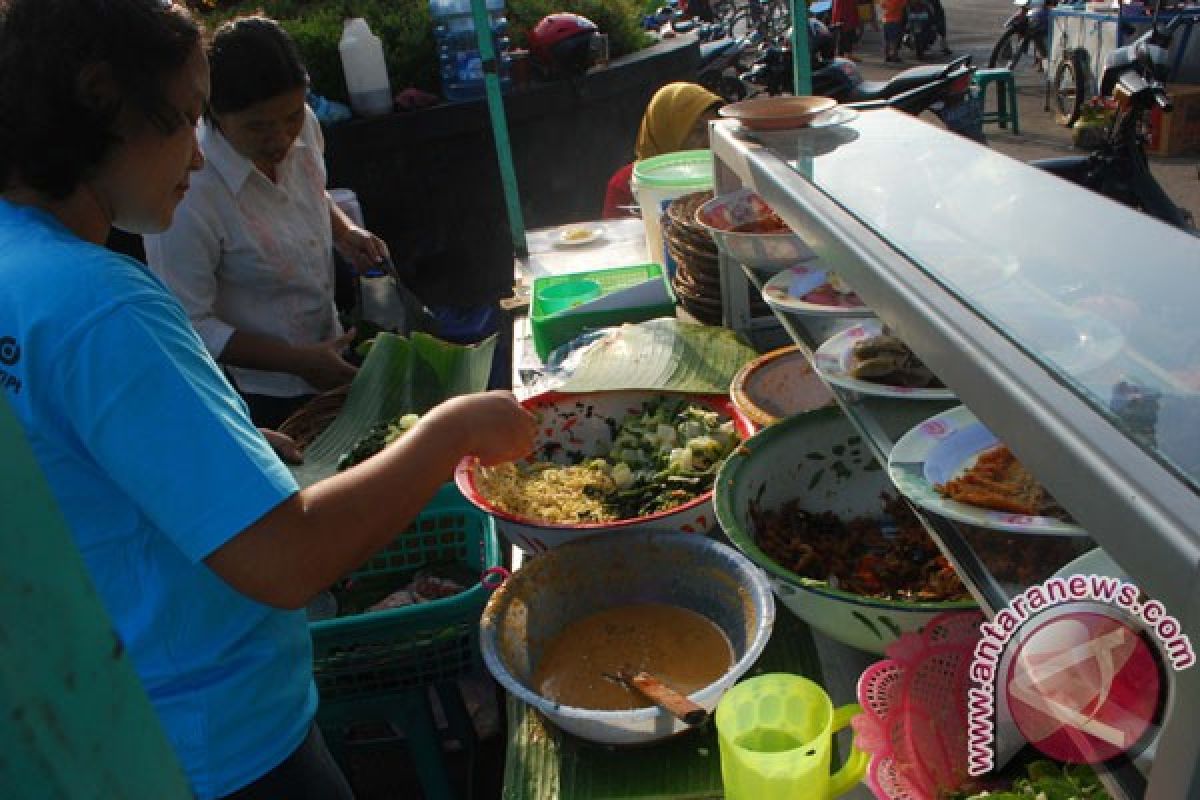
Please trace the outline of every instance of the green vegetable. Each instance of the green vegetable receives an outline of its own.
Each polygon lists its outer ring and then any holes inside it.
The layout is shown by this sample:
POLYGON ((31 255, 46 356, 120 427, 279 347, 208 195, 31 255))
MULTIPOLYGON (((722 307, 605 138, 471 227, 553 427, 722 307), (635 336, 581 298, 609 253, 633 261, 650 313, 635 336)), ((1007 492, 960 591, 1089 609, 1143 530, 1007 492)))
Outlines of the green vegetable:
POLYGON ((400 415, 386 422, 373 426, 351 449, 348 453, 342 455, 337 464, 337 471, 342 471, 362 462, 375 455, 416 425, 420 415, 409 413, 400 415))
POLYGON ((1060 765, 1050 761, 1043 760, 1030 763, 1026 768, 1028 777, 1016 778, 1010 789, 978 792, 958 792, 947 795, 946 800, 1111 800, 1111 796, 1103 787, 1094 771, 1086 765, 1060 765))

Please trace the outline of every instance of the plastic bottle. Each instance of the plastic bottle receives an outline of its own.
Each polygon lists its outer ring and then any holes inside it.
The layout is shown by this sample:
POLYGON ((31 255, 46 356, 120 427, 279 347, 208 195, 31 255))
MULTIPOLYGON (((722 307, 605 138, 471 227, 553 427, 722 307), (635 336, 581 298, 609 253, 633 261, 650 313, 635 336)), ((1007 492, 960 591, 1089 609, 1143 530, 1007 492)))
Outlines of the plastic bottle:
POLYGON ((339 43, 339 51, 352 107, 358 115, 366 117, 377 116, 391 112, 393 107, 393 100, 381 40, 371 32, 364 18, 345 19, 343 34, 339 43))
MULTIPOLYGON (((474 99, 483 96, 485 89, 483 65, 479 50, 470 0, 430 0, 430 8, 433 21, 443 93, 447 99, 453 101, 474 99)), ((511 86, 511 59, 504 0, 486 0, 502 91, 508 91, 511 86)))

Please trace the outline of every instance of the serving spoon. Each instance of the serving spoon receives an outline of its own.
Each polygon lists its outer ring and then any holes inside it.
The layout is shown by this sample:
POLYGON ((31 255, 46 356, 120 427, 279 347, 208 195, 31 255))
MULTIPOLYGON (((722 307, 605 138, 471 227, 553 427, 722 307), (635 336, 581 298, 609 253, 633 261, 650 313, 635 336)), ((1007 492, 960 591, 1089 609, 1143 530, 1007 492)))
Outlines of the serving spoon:
POLYGON ((656 677, 644 671, 634 671, 626 669, 621 669, 614 672, 602 672, 603 677, 617 683, 634 692, 641 695, 686 724, 693 727, 701 724, 709 717, 709 712, 675 689, 665 684, 656 677))

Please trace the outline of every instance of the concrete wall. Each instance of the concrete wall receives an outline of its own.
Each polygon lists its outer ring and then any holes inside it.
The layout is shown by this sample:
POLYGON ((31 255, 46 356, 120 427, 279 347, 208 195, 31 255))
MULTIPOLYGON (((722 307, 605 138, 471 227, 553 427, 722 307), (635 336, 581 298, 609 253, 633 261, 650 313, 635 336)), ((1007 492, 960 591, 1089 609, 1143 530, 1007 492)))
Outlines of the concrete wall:
MULTIPOLYGON (((346 123, 326 131, 326 154, 331 186, 352 188, 358 194, 368 227, 387 240, 401 267, 411 257, 409 285, 428 303, 468 306, 486 304, 507 295, 511 286, 513 251, 486 103, 482 100, 346 123)), ((694 38, 665 41, 577 80, 538 85, 507 95, 505 101, 526 228, 531 228, 599 217, 607 180, 617 168, 633 159, 634 138, 647 101, 663 83, 693 79, 700 54, 694 38)))

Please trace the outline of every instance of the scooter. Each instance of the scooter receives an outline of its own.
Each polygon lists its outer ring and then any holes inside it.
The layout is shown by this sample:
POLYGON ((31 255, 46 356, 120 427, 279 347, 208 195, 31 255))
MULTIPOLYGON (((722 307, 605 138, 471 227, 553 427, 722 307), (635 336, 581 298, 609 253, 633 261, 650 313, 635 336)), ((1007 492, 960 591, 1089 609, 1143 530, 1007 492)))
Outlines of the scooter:
POLYGON ((1144 148, 1145 136, 1143 132, 1148 115, 1154 110, 1170 111, 1173 105, 1164 85, 1169 73, 1168 51, 1175 30, 1182 25, 1193 23, 1192 19, 1179 14, 1163 27, 1158 26, 1158 7, 1157 3, 1150 30, 1130 44, 1114 50, 1106 57, 1100 85, 1101 95, 1115 98, 1117 110, 1103 142, 1088 155, 1037 160, 1031 164, 1139 210, 1177 227, 1195 233, 1193 220, 1169 198, 1150 172, 1144 148))
MULTIPOLYGON (((941 109, 957 109, 970 95, 971 78, 974 71, 971 55, 959 56, 947 64, 915 66, 895 74, 885 81, 866 81, 854 61, 832 56, 832 47, 826 46, 831 37, 810 37, 813 94, 833 98, 841 104, 858 104, 886 100, 926 86, 930 91, 914 94, 904 109, 915 108, 909 113, 920 113, 928 108, 936 113, 941 109), (922 100, 927 105, 917 107, 922 100)), ((764 48, 752 67, 741 76, 742 81, 770 95, 794 94, 792 55, 789 36, 781 43, 764 48)), ((956 121, 960 115, 954 114, 950 120, 943 119, 949 129, 980 139, 982 133, 976 133, 977 124, 965 119, 960 126, 956 121)))
POLYGON ((933 17, 933 9, 926 0, 909 0, 905 13, 904 30, 901 41, 902 46, 906 46, 914 50, 917 60, 922 60, 933 45, 936 38, 936 34, 933 17))
POLYGON ((738 37, 727 35, 722 38, 700 43, 700 58, 695 81, 721 97, 727 102, 736 102, 747 97, 747 87, 739 77, 744 67, 743 60, 748 58, 753 46, 752 37, 748 35, 738 37))

